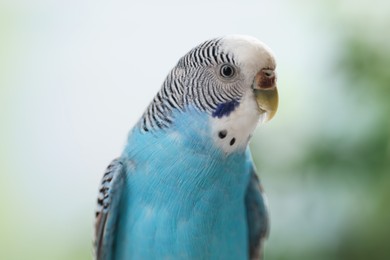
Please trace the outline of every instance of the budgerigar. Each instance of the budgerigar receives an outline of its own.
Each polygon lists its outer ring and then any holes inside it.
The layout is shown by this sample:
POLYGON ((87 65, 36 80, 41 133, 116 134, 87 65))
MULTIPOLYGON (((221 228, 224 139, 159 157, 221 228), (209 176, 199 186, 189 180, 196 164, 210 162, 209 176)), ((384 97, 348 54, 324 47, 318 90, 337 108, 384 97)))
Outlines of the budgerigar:
POLYGON ((94 246, 96 259, 261 259, 264 240, 268 233, 269 223, 265 197, 254 168, 248 143, 257 124, 269 120, 275 114, 278 104, 274 56, 266 45, 251 36, 231 35, 206 41, 185 54, 168 75, 161 88, 138 122, 130 132, 123 153, 109 165, 103 177, 99 192, 94 246))

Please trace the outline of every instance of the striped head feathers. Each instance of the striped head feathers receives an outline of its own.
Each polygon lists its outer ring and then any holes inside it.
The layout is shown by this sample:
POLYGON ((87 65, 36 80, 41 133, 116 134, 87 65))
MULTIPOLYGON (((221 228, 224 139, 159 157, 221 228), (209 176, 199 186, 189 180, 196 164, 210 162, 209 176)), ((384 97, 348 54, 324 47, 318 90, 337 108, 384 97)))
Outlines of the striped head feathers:
POLYGON ((267 46, 255 38, 241 35, 231 35, 209 40, 204 42, 191 50, 179 60, 177 64, 168 75, 161 88, 141 118, 140 125, 142 131, 147 132, 169 127, 174 121, 173 110, 185 111, 186 106, 191 106, 200 111, 208 114, 211 124, 211 135, 215 137, 215 143, 228 153, 239 148, 245 148, 252 133, 258 122, 268 120, 273 116, 277 108, 278 100, 275 69, 276 65, 272 52, 267 46))

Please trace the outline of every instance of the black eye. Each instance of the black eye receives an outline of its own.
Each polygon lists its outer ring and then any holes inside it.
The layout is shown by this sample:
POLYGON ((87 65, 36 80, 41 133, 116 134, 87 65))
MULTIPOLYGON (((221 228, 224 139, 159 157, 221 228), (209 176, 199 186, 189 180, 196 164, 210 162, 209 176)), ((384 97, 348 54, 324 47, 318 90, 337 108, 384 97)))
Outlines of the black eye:
POLYGON ((232 65, 226 64, 225 64, 221 66, 220 73, 222 77, 227 78, 232 78, 235 74, 235 69, 232 65))

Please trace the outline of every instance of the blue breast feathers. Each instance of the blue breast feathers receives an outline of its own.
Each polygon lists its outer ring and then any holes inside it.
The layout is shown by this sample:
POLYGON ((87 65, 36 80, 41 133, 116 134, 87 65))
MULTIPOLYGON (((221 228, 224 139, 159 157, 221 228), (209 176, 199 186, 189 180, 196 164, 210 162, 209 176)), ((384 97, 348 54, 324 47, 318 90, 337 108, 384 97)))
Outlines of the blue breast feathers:
MULTIPOLYGON (((120 208, 123 214, 118 223, 119 229, 117 238, 116 259, 162 259, 171 258, 194 259, 248 259, 248 238, 244 198, 246 189, 250 176, 249 166, 246 161, 248 157, 244 150, 227 155, 214 145, 211 136, 209 115, 188 106, 185 111, 175 111, 172 125, 168 128, 152 132, 143 133, 136 127, 129 136, 128 144, 122 156, 123 160, 132 161, 135 166, 127 169, 126 191, 120 208)), ((236 105, 230 104, 230 110, 236 105)), ((227 113, 225 108, 221 113, 227 113)))

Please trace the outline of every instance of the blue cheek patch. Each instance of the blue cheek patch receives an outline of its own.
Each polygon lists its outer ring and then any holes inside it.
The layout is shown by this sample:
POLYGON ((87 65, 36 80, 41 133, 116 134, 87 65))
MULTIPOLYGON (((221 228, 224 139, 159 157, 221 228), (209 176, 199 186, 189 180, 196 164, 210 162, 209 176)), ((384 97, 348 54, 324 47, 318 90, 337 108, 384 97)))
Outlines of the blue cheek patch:
POLYGON ((231 101, 219 104, 215 110, 212 114, 213 118, 214 117, 222 118, 224 116, 228 116, 231 112, 235 110, 236 106, 237 108, 240 103, 238 101, 234 100, 231 101))

